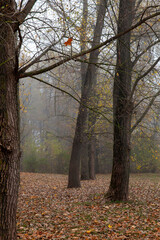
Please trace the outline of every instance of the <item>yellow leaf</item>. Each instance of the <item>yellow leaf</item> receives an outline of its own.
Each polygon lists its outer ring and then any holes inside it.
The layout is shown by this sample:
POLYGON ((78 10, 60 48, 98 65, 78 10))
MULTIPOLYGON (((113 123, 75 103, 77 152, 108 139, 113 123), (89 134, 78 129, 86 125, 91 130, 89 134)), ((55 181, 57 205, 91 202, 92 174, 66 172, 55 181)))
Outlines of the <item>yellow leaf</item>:
POLYGON ((91 230, 88 230, 85 232, 89 234, 94 231, 94 229, 89 229, 91 230))
POLYGON ((116 75, 119 76, 119 75, 118 71, 116 75))
POLYGON ((112 227, 109 223, 108 227, 111 229, 112 227))

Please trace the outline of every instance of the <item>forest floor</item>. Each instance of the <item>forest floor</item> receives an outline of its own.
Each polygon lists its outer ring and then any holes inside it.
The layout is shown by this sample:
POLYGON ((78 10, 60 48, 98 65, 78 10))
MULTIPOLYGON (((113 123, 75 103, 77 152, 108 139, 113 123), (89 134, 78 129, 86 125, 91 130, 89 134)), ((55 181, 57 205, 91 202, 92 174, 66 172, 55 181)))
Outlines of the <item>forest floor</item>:
POLYGON ((33 239, 31 240, 40 239, 44 240, 49 239, 53 240, 56 239, 90 239, 94 240, 99 239, 111 239, 115 240, 120 239, 126 239, 133 240, 138 239, 143 240, 160 240, 160 175, 156 174, 132 174, 130 180, 130 198, 128 202, 124 203, 105 203, 104 198, 104 194, 108 188, 110 179, 110 175, 98 175, 96 180, 86 181, 82 181, 82 188, 76 189, 67 189, 67 176, 54 174, 21 173, 21 181, 18 206, 17 221, 18 239, 33 239))

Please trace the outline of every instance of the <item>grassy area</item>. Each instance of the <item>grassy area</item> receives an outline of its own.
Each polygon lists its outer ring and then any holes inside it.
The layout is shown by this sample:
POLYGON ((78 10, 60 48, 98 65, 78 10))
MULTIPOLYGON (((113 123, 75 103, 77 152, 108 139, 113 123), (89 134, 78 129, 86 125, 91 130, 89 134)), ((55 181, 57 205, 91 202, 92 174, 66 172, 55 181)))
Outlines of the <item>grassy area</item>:
POLYGON ((109 239, 143 239, 148 240, 152 239, 156 240, 160 240, 160 175, 156 174, 131 174, 130 183, 130 200, 126 203, 108 203, 106 204, 103 197, 108 188, 110 179, 110 175, 98 175, 96 180, 92 181, 82 181, 82 188, 78 189, 67 189, 67 176, 62 175, 50 174, 21 173, 21 185, 19 194, 19 198, 17 218, 17 226, 19 239, 53 239, 109 239))

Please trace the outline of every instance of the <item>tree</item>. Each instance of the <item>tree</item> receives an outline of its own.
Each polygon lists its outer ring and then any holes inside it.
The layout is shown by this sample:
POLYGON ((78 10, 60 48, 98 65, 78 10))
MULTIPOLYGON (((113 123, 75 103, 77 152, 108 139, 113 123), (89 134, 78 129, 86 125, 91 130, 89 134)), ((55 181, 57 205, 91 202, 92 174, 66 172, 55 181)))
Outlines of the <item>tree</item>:
MULTIPOLYGON (((81 143, 80 157, 81 167, 81 180, 87 180, 89 179, 89 175, 88 156, 88 145, 87 126, 88 124, 86 120, 86 124, 85 129, 83 133, 83 140, 81 143)), ((87 29, 88 21, 87 23, 88 17, 88 0, 83 0, 83 14, 81 26, 80 43, 81 47, 81 51, 86 50, 87 46, 87 36, 88 34, 87 29)), ((81 59, 82 60, 81 65, 81 93, 83 90, 83 88, 85 84, 85 78, 87 67, 87 63, 85 63, 85 56, 82 56, 81 59)))
MULTIPOLYGON (((120 200, 124 201, 128 199, 129 172, 130 150, 130 130, 131 126, 132 106, 132 102, 127 101, 130 97, 131 91, 131 77, 132 71, 130 49, 130 43, 131 33, 127 33, 127 34, 121 37, 117 41, 117 56, 116 71, 114 83, 113 98, 113 107, 114 135, 113 158, 113 164, 111 181, 109 189, 106 195, 111 201, 120 200)), ((131 27, 133 21, 135 1, 131 0, 121 0, 119 8, 118 29, 118 33, 122 32, 131 27)))
MULTIPOLYGON (((150 73, 150 72, 159 61, 159 57, 142 75, 140 73, 134 82, 132 78, 134 63, 137 62, 144 53, 143 51, 135 57, 135 62, 131 58, 131 33, 127 33, 127 34, 121 37, 117 41, 117 61, 116 65, 114 85, 113 96, 113 113, 114 135, 113 158, 113 165, 112 172, 111 181, 108 192, 106 194, 106 198, 112 201, 124 201, 128 200, 129 179, 130 163, 131 138, 131 134, 143 119, 146 115, 153 104, 156 98, 160 94, 159 90, 152 95, 151 99, 143 112, 139 118, 134 124, 131 129, 131 120, 134 107, 133 96, 135 94, 138 83, 150 73)), ((118 33, 122 32, 129 28, 131 28, 135 13, 135 1, 129 1, 121 0, 119 8, 118 29, 118 33)), ((148 7, 141 13, 141 19, 142 19, 148 7)), ((142 100, 137 104, 137 106, 144 101, 142 100)), ((153 45, 152 43, 147 50, 153 45)), ((148 30, 148 37, 150 33, 148 30)))
MULTIPOLYGON (((82 153, 83 150, 82 147, 84 145, 84 141, 86 145, 85 137, 84 139, 86 129, 86 125, 88 114, 88 109, 85 107, 88 105, 91 95, 92 97, 92 92, 96 84, 96 75, 97 69, 96 64, 98 61, 99 51, 98 49, 92 52, 91 53, 89 59, 89 63, 87 67, 86 74, 82 75, 86 77, 82 81, 82 89, 81 100, 77 121, 74 139, 73 142, 71 157, 70 162, 69 172, 68 187, 71 188, 76 187, 80 187, 80 180, 79 176, 80 172, 80 154, 86 161, 86 156, 83 156, 82 153)), ((106 10, 106 1, 102 0, 100 2, 96 25, 95 27, 93 40, 92 47, 93 49, 98 43, 99 45, 102 32, 104 21, 105 14, 106 10)), ((87 177, 88 173, 86 173, 86 169, 84 169, 85 174, 83 174, 87 177)), ((85 151, 86 155, 88 151, 85 151)))
POLYGON ((1 62, 0 67, 0 124, 1 128, 0 133, 0 239, 4 240, 9 239, 16 239, 16 216, 17 202, 19 182, 19 167, 20 151, 19 128, 19 111, 18 88, 18 46, 17 33, 19 29, 19 25, 23 22, 33 6, 36 0, 29 0, 23 10, 24 11, 17 12, 15 0, 7 0, 5 1, 1 1, 0 6, 1 15, 0 16, 0 21, 1 25, 0 30, 0 48, 1 52, 0 61, 1 62))

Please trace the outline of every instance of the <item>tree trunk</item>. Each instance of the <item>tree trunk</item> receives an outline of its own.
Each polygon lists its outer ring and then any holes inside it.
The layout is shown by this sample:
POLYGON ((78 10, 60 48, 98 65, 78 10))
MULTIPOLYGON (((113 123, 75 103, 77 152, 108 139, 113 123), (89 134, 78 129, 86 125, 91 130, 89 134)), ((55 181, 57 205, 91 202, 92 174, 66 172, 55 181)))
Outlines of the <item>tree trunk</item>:
MULTIPOLYGON (((88 128, 89 142, 88 146, 89 164, 89 176, 91 180, 93 180, 97 177, 95 175, 95 171, 96 153, 96 143, 95 130, 95 126, 97 118, 97 114, 95 112, 89 111, 89 121, 88 128)), ((96 107, 98 104, 98 102, 96 98, 96 92, 95 90, 96 86, 97 85, 93 84, 91 93, 90 98, 92 102, 94 98, 94 103, 91 103, 91 105, 96 107)))
POLYGON ((80 152, 81 156, 81 180, 89 180, 89 173, 88 158, 88 136, 87 138, 86 133, 82 133, 84 134, 83 139, 81 150, 81 154, 80 152))
MULTIPOLYGON (((88 125, 87 122, 87 118, 86 121, 85 125, 86 125, 85 129, 83 133, 83 139, 80 153, 81 169, 81 180, 87 180, 89 179, 88 160, 88 140, 87 133, 86 135, 88 125)), ((87 24, 88 16, 88 0, 83 0, 83 15, 82 19, 80 37, 81 51, 82 51, 86 50, 87 44, 87 24)), ((82 82, 81 90, 83 93, 83 89, 85 86, 85 80, 87 68, 87 63, 85 63, 86 56, 85 55, 81 57, 81 60, 85 62, 81 62, 81 82, 82 82)), ((88 110, 86 113, 88 118, 88 110)))
POLYGON ((71 155, 69 169, 68 188, 77 188, 81 186, 80 181, 80 161, 81 151, 83 140, 83 133, 85 129, 85 125, 87 118, 87 112, 86 114, 87 109, 82 105, 85 104, 86 106, 86 102, 87 98, 86 95, 87 89, 87 85, 85 89, 81 98, 81 103, 79 108, 79 112, 78 114, 76 127, 75 134, 73 142, 71 155))
MULTIPOLYGON (((88 112, 85 106, 89 103, 90 98, 93 84, 95 87, 96 79, 96 75, 97 69, 95 64, 98 62, 99 50, 94 50, 96 51, 91 52, 87 69, 84 81, 83 82, 81 101, 77 121, 74 139, 73 141, 72 150, 69 169, 69 174, 68 187, 80 187, 80 180, 79 176, 80 164, 80 155, 84 138, 83 136, 86 129, 85 129, 87 118, 88 112)), ((97 21, 94 33, 93 44, 92 42, 92 47, 96 46, 100 41, 102 31, 104 22, 104 18, 106 10, 106 4, 107 0, 101 0, 99 4, 100 4, 99 10, 97 18, 97 21)))
MULTIPOLYGON (((94 180, 95 178, 95 166, 96 150, 96 146, 95 141, 96 141, 94 133, 95 131, 95 127, 97 116, 98 115, 94 112, 90 110, 89 113, 89 121, 88 128, 89 142, 88 147, 89 153, 88 151, 89 159, 89 175, 90 179, 94 180)), ((98 101, 97 97, 96 96, 97 73, 97 69, 96 64, 98 62, 99 50, 91 53, 90 58, 90 62, 93 63, 91 70, 92 72, 92 81, 90 87, 89 98, 91 103, 89 104, 93 107, 97 107, 98 101)), ((100 43, 100 40, 104 23, 105 11, 106 13, 107 0, 101 0, 99 3, 97 11, 98 12, 97 16, 97 20, 94 33, 93 43, 92 45, 93 47, 100 43)))
MULTIPOLYGON (((128 33, 118 39, 117 44, 117 59, 115 79, 114 83, 113 100, 113 110, 114 132, 113 160, 112 174, 110 186, 108 191, 106 197, 112 201, 126 201, 128 198, 129 181, 129 177, 130 139, 131 136, 130 131, 131 126, 132 104, 130 100, 129 102, 131 90, 131 73, 132 69, 130 51, 130 41, 131 33, 128 33)), ((119 10, 118 29, 118 33, 122 32, 131 27, 134 13, 134 9, 135 1, 131 0, 121 0, 119 10)))
POLYGON ((13 13, 14 11, 14 1, 9 1, 7 11, 2 7, 6 6, 7 8, 6 1, 1 1, 0 5, 1 13, 5 15, 4 17, 1 17, 0 38, 0 81, 0 240, 16 240, 16 214, 18 193, 19 181, 19 167, 20 151, 19 128, 19 116, 18 87, 17 72, 16 68, 17 64, 16 55, 16 38, 14 32, 13 26, 10 18, 7 19, 6 15, 10 13, 10 17, 13 13))
POLYGON ((89 177, 91 180, 95 180, 96 179, 95 172, 95 165, 96 149, 96 145, 95 147, 96 143, 96 140, 94 135, 93 134, 89 140, 88 152, 89 156, 89 177))
POLYGON ((96 150, 95 155, 95 174, 98 174, 99 172, 99 141, 96 137, 95 140, 95 152, 96 150))

